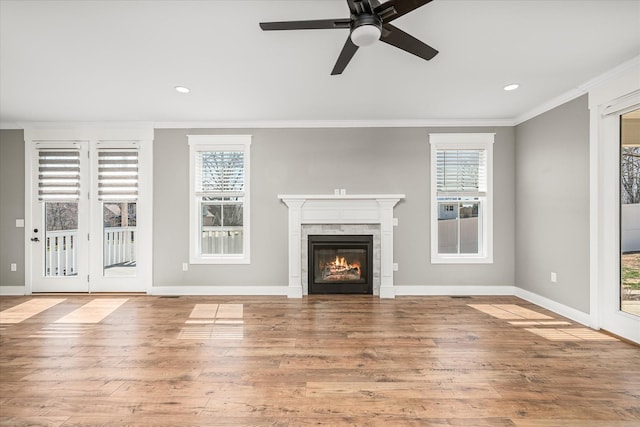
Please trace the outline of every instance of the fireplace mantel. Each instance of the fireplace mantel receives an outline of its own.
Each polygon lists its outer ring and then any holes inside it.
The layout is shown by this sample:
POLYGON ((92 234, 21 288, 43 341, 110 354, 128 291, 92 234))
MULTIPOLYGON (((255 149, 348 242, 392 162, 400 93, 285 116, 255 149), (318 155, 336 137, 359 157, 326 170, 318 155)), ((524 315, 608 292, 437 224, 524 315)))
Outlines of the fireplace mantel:
POLYGON ((405 198, 405 194, 383 194, 365 195, 355 194, 353 195, 281 195, 277 197, 289 207, 288 225, 289 229, 289 279, 288 298, 301 298, 303 294, 302 282, 301 278, 302 272, 301 264, 302 224, 379 224, 381 234, 380 261, 380 298, 395 298, 395 292, 393 285, 393 208, 400 200, 405 198))

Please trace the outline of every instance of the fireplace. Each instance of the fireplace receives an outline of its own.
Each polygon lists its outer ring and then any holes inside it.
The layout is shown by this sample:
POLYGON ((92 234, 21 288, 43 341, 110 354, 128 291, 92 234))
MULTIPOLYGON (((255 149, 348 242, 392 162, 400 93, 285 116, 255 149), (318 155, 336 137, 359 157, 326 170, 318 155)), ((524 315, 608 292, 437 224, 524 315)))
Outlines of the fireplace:
POLYGON ((308 294, 373 294, 373 235, 308 235, 308 294))
POLYGON ((309 272, 308 235, 373 235, 373 259, 373 276, 367 275, 373 287, 373 295, 378 295, 382 298, 395 298, 395 291, 393 281, 393 240, 395 219, 393 215, 393 208, 401 200, 405 198, 405 194, 383 194, 363 195, 353 194, 337 195, 279 195, 278 197, 288 208, 288 271, 289 275, 287 294, 289 298, 300 298, 309 293, 309 272))

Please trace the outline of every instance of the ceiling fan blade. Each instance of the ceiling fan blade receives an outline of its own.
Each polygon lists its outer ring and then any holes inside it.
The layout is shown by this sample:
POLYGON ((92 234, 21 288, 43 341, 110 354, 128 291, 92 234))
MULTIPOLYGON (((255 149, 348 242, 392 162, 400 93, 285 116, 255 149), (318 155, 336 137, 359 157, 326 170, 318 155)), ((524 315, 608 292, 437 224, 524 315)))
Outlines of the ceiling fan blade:
POLYGON ((321 29, 350 28, 350 19, 346 18, 347 19, 336 19, 314 20, 293 21, 271 22, 263 22, 259 24, 262 30, 266 31, 283 30, 293 30, 316 29, 321 29))
POLYGON ((391 0, 374 7, 374 12, 381 18, 383 23, 388 23, 428 3, 433 0, 391 0))
POLYGON ((330 75, 337 75, 342 73, 358 49, 358 46, 354 44, 349 36, 346 41, 341 52, 333 69, 330 75))
POLYGON ((363 13, 372 14, 374 10, 374 6, 370 0, 347 0, 350 11, 351 14, 356 16, 363 13))
POLYGON ((426 60, 430 60, 439 53, 437 50, 394 26, 390 24, 383 24, 382 29, 382 34, 380 40, 386 43, 410 53, 426 60))
POLYGON ((355 3, 355 0, 347 0, 347 2, 351 15, 355 15, 359 14, 358 9, 355 3))

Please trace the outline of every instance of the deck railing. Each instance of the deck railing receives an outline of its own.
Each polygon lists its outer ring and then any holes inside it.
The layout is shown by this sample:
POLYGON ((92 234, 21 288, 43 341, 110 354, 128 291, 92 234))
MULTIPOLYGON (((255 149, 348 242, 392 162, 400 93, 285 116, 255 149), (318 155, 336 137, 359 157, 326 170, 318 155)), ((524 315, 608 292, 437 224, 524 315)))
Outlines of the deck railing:
POLYGON ((77 274, 77 256, 76 252, 77 234, 77 230, 65 230, 63 231, 50 231, 46 232, 45 245, 45 276, 71 276, 77 274))
POLYGON ((239 226, 235 227, 225 227, 225 229, 204 227, 201 234, 201 250, 203 254, 243 254, 243 248, 244 238, 243 231, 243 227, 239 226))
POLYGON ((135 248, 136 236, 136 227, 113 227, 111 228, 105 228, 104 233, 103 244, 104 268, 108 268, 115 265, 134 264, 136 260, 136 252, 135 248))
MULTIPOLYGON (((45 246, 45 276, 71 276, 77 274, 77 230, 65 230, 61 231, 46 231, 45 246)), ((105 269, 110 267, 124 265, 135 265, 136 261, 136 227, 111 227, 104 229, 103 240, 103 265, 105 269)))

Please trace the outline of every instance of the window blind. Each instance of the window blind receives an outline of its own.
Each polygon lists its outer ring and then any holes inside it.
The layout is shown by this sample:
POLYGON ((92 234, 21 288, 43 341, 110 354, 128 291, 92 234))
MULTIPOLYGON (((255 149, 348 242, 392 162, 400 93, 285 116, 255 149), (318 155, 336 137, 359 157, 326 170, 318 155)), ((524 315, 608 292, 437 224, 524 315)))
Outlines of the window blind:
POLYGON ((98 151, 98 197, 100 201, 126 201, 137 200, 138 196, 138 153, 137 149, 103 149, 98 151))
POLYGON ((196 157, 196 168, 195 175, 196 185, 196 193, 203 194, 220 193, 241 195, 244 191, 244 153, 237 151, 198 151, 196 157))
POLYGON ((438 149, 436 156, 436 171, 437 189, 438 195, 445 195, 449 193, 456 195, 479 196, 485 196, 487 189, 486 150, 482 149, 438 149))
POLYGON ((43 149, 38 151, 38 166, 39 170, 38 181, 38 190, 39 200, 44 201, 50 200, 63 201, 74 201, 79 199, 80 195, 80 153, 78 149, 61 149, 51 150, 43 149))

